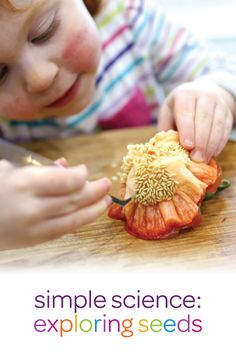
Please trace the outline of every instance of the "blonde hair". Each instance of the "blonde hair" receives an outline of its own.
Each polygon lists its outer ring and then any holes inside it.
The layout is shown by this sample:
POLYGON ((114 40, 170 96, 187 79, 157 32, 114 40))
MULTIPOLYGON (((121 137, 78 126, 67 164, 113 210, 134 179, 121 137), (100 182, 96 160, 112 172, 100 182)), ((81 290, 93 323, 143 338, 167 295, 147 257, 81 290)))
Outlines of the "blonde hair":
MULTIPOLYGON (((11 10, 16 11, 23 10, 27 8, 31 5, 32 1, 33 0, 0 0, 0 5, 1 5, 11 10)), ((103 0, 83 0, 83 1, 89 12, 92 16, 94 16, 98 14, 101 9, 102 4, 103 0)))
POLYGON ((18 11, 28 9, 32 2, 32 0, 0 0, 0 5, 1 5, 13 11, 18 11))
POLYGON ((103 1, 104 0, 83 0, 83 1, 89 12, 92 16, 94 16, 98 14, 101 9, 103 1))

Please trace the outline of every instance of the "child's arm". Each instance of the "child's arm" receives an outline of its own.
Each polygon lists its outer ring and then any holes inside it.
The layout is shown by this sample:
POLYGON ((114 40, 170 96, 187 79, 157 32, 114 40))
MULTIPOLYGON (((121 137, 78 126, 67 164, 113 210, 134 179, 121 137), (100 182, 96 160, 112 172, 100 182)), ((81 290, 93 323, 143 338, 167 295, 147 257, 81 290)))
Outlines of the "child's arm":
POLYGON ((173 23, 159 8, 155 2, 136 0, 131 12, 130 21, 136 43, 137 53, 146 53, 149 59, 152 70, 157 80, 159 97, 167 97, 158 117, 158 130, 167 129, 176 127, 179 131, 183 146, 195 148, 192 153, 197 159, 209 160, 213 155, 217 155, 223 148, 229 136, 235 114, 236 80, 236 65, 232 63, 221 54, 210 51, 204 44, 199 42, 194 36, 183 27, 173 23), (188 140, 192 143, 185 144, 184 140, 188 140))
POLYGON ((87 170, 85 166, 63 168, 51 167, 27 167, 17 168, 6 161, 1 160, 0 165, 0 247, 2 249, 31 245, 53 239, 66 233, 75 231, 78 227, 94 220, 102 214, 110 204, 111 199, 107 194, 110 187, 110 181, 105 178, 92 182, 87 182, 87 170))

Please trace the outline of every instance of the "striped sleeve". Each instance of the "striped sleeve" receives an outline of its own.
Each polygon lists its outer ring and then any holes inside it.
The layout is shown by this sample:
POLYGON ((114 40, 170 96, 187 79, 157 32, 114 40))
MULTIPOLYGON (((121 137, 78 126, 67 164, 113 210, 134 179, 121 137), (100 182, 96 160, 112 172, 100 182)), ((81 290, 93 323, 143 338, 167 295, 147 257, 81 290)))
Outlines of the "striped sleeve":
POLYGON ((236 65, 228 59, 221 53, 213 52, 207 48, 206 43, 203 43, 197 39, 185 28, 177 24, 173 23, 159 7, 156 1, 148 0, 129 0, 126 10, 127 19, 132 30, 137 52, 147 56, 158 83, 162 84, 167 93, 180 84, 186 82, 196 79, 203 76, 217 83, 229 91, 236 97, 236 65))

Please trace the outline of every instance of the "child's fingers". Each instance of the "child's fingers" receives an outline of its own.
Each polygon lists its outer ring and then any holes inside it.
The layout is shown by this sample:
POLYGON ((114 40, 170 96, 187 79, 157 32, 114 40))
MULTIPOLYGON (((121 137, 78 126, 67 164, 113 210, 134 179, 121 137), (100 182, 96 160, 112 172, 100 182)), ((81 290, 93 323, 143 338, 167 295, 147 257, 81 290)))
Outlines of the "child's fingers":
POLYGON ((226 117, 227 115, 226 108, 222 105, 217 104, 215 108, 213 122, 211 128, 211 130, 207 145, 206 154, 206 159, 208 163, 212 157, 216 154, 216 151, 218 147, 221 143, 224 137, 224 132, 226 128, 226 117))
POLYGON ((71 203, 77 205, 77 208, 83 208, 93 204, 99 200, 107 194, 111 186, 111 181, 107 178, 102 178, 102 179, 95 181, 86 183, 83 189, 78 193, 71 195, 70 200, 71 198, 71 203))
POLYGON ((6 170, 12 170, 10 169, 14 168, 14 166, 10 161, 3 159, 1 160, 0 161, 0 168, 2 169, 4 168, 6 170))
POLYGON ((191 154, 192 159, 199 162, 207 161, 206 151, 207 149, 207 145, 211 129, 215 106, 215 101, 209 97, 203 96, 198 99, 196 106, 195 121, 195 147, 191 154))
POLYGON ((233 118, 231 112, 229 112, 226 117, 225 120, 225 125, 224 127, 222 139, 221 138, 218 146, 219 147, 217 147, 214 155, 216 156, 219 155, 225 146, 227 142, 232 129, 233 123, 233 118))
POLYGON ((171 108, 168 103, 168 102, 169 101, 165 102, 160 110, 158 117, 157 130, 158 131, 167 131, 175 128, 175 124, 174 119, 171 108))
POLYGON ((183 147, 190 149, 194 147, 195 141, 195 133, 194 122, 195 110, 196 100, 194 95, 188 92, 181 91, 176 93, 175 97, 174 108, 175 115, 177 128, 180 136, 180 142, 183 147))
POLYGON ((111 183, 108 178, 104 178, 97 181, 91 182, 87 182, 84 187, 80 192, 73 193, 69 195, 52 197, 40 198, 37 207, 40 213, 40 218, 42 219, 62 216, 63 215, 74 212, 79 209, 86 207, 97 202, 104 197, 108 193, 111 183))
POLYGON ((45 167, 39 168, 31 167, 27 167, 27 173, 25 173, 26 182, 33 193, 38 196, 49 196, 70 194, 79 190, 83 187, 86 182, 87 176, 87 170, 86 166, 82 165, 81 166, 68 168, 67 169, 55 167, 45 167))
POLYGON ((65 167, 69 167, 69 164, 67 160, 63 157, 60 158, 55 161, 55 164, 59 166, 63 167, 67 168, 65 167))
POLYGON ((93 221, 102 215, 111 203, 111 199, 108 195, 98 202, 83 209, 78 210, 72 213, 56 218, 51 219, 44 222, 39 226, 40 233, 44 235, 49 238, 60 236, 67 233, 76 231, 75 230, 79 227, 85 224, 89 223, 93 221))

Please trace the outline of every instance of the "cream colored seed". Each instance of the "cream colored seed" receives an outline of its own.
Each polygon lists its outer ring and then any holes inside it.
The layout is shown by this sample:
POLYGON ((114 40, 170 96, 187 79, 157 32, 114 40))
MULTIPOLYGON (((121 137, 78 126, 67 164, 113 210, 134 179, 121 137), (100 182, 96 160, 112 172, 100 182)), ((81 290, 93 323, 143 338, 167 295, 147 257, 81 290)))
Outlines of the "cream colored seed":
POLYGON ((156 135, 145 144, 134 144, 128 146, 128 153, 123 160, 123 164, 121 170, 122 172, 120 176, 121 180, 125 183, 129 173, 134 165, 136 169, 135 178, 136 176, 136 193, 137 199, 143 204, 151 203, 155 202, 172 198, 179 184, 179 183, 173 179, 177 176, 175 173, 169 173, 167 169, 168 165, 171 161, 170 159, 165 161, 160 160, 159 165, 156 164, 159 158, 172 157, 177 161, 185 161, 186 164, 189 160, 189 153, 178 144, 176 134, 172 133, 174 141, 171 140, 172 136, 168 133, 162 133, 156 135), (167 141, 164 146, 163 144, 167 136, 167 141), (149 154, 150 150, 153 154, 149 154))

